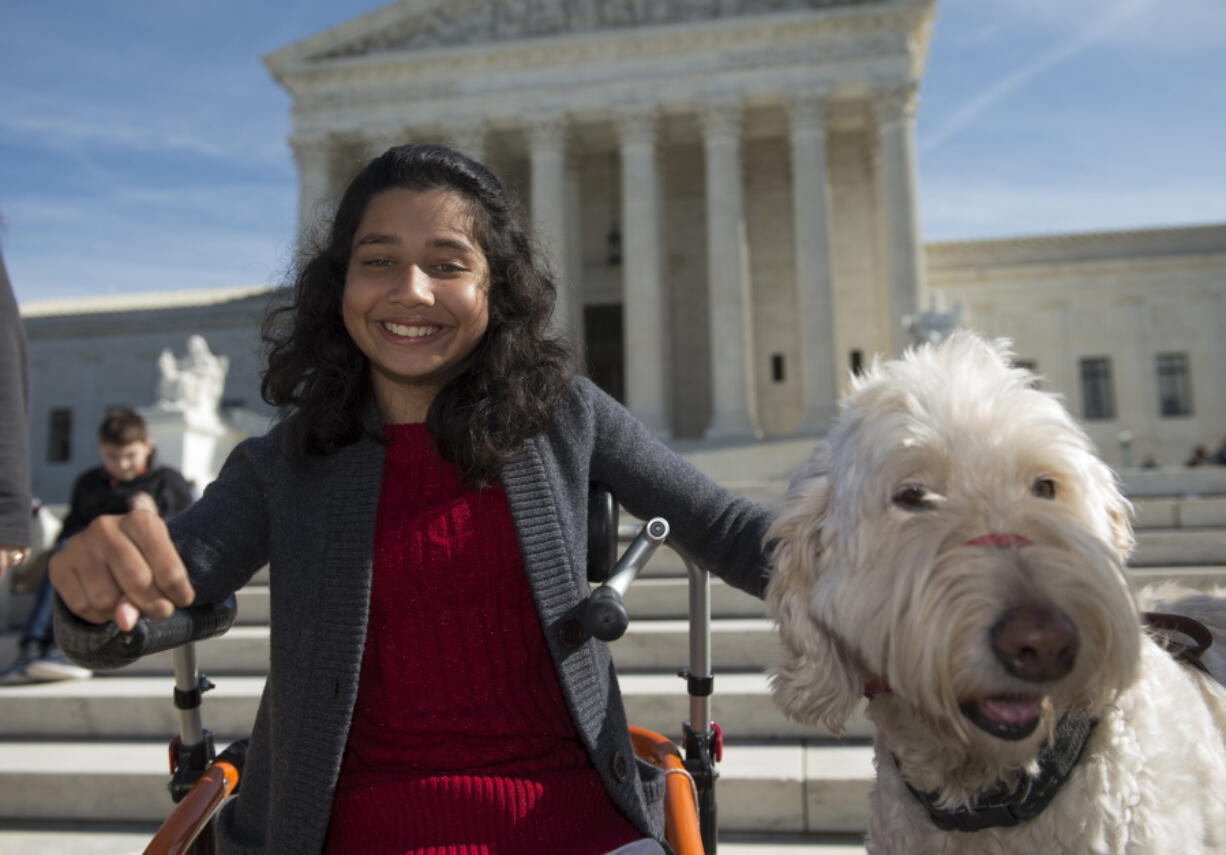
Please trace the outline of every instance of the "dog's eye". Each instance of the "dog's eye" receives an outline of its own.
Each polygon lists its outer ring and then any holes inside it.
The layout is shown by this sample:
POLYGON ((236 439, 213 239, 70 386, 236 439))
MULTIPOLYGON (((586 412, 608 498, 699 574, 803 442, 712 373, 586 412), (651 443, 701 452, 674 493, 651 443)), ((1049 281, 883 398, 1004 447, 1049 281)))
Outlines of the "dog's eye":
POLYGON ((1032 486, 1032 493, 1037 497, 1045 499, 1054 499, 1056 496, 1056 485, 1054 479, 1043 477, 1036 480, 1032 486))
POLYGON ((893 503, 906 510, 921 510, 929 508, 931 504, 927 499, 928 493, 922 486, 912 485, 903 488, 893 496, 893 503))

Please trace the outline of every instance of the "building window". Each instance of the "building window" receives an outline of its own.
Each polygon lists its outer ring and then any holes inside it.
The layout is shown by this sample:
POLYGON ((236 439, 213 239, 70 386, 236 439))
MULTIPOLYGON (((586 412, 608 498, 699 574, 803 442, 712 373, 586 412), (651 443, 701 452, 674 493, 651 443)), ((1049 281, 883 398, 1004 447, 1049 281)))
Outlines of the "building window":
POLYGON ((49 424, 47 458, 49 462, 68 462, 71 458, 72 408, 55 408, 49 412, 49 424))
POLYGON ((622 263, 622 253, 623 241, 621 232, 619 227, 616 223, 611 226, 606 238, 606 264, 611 267, 618 266, 622 263))
POLYGON ((1188 416, 1192 414, 1192 393, 1188 361, 1186 353, 1165 353, 1156 355, 1156 367, 1160 415, 1165 416, 1188 416))
POLYGON ((772 354, 771 359, 771 369, 772 381, 776 383, 781 383, 785 381, 785 367, 784 356, 781 354, 772 354))
POLYGON ((1041 386, 1038 374, 1038 365, 1036 360, 1019 358, 1013 360, 1013 367, 1027 371, 1032 375, 1028 385, 1032 388, 1040 388, 1041 386))
POLYGON ((856 376, 863 374, 863 358, 862 351, 858 349, 854 349, 850 353, 849 361, 851 373, 856 376))
POLYGON ((1110 357, 1092 357, 1080 360, 1080 369, 1084 419, 1090 420, 1102 420, 1115 418, 1115 404, 1112 385, 1110 357))

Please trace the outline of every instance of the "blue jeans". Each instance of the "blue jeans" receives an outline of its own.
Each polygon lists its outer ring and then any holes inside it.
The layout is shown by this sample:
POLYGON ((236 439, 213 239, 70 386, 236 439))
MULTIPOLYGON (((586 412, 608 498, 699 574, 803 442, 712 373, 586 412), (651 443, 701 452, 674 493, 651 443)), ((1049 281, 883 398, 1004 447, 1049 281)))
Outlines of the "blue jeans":
POLYGON ((49 575, 44 575, 35 599, 33 608, 24 626, 21 641, 22 646, 32 641, 36 641, 45 646, 49 646, 54 643, 53 624, 55 593, 49 575))

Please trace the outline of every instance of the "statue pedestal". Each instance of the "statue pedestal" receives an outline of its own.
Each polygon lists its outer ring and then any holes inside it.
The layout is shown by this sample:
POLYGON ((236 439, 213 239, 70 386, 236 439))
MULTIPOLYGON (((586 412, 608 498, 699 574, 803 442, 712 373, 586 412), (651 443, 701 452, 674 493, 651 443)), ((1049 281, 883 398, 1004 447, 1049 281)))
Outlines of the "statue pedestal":
POLYGON ((150 437, 156 445, 158 462, 179 470, 192 485, 197 496, 217 475, 216 462, 218 445, 229 432, 219 418, 201 418, 195 413, 155 406, 141 409, 140 414, 146 421, 150 437))

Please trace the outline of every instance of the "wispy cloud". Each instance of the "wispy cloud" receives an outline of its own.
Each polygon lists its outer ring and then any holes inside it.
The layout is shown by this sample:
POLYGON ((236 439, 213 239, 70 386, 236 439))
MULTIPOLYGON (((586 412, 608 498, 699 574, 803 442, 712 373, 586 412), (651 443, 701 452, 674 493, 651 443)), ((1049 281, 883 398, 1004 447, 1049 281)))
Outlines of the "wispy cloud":
POLYGON ((66 236, 57 241, 40 239, 15 226, 5 236, 5 259, 18 302, 59 297, 254 285, 280 281, 289 263, 289 243, 276 232, 256 232, 220 227, 188 231, 165 227, 155 222, 133 223, 125 219, 110 228, 96 229, 85 236, 66 236))
POLYGON ((200 116, 178 111, 171 118, 162 110, 145 111, 139 103, 109 104, 86 103, 79 100, 0 89, 0 97, 8 106, 0 115, 0 135, 6 135, 61 149, 83 146, 99 146, 139 153, 162 152, 183 153, 220 160, 239 160, 245 163, 268 163, 287 160, 287 149, 281 140, 285 134, 283 121, 259 121, 258 116, 247 118, 239 125, 217 126, 206 121, 200 116))
POLYGON ((114 195, 27 196, 5 200, 5 258, 19 301, 77 294, 97 294, 256 284, 279 279, 291 261, 295 211, 293 194, 276 185, 233 184, 213 187, 133 187, 114 195))
POLYGON ((1070 38, 1047 51, 1042 52, 998 78, 946 118, 932 131, 923 135, 919 142, 919 149, 923 152, 934 150, 986 115, 994 107, 1044 73, 1085 51, 1136 19, 1152 7, 1154 0, 1121 0, 1107 7, 1070 38))

